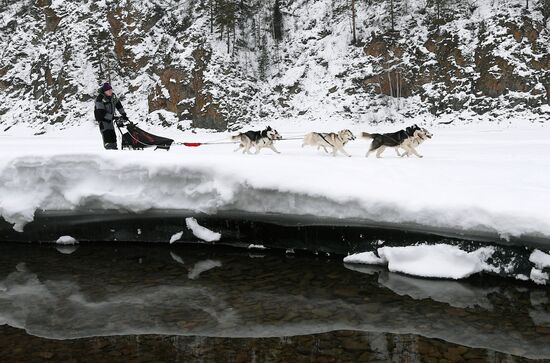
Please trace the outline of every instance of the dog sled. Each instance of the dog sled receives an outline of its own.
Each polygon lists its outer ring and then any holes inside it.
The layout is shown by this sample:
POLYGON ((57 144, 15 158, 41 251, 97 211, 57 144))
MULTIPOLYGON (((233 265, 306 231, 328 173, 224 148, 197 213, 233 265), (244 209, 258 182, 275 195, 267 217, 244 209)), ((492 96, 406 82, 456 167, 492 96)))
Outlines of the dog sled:
POLYGON ((138 127, 137 125, 130 121, 117 118, 115 122, 122 136, 122 149, 137 150, 142 150, 145 148, 155 147, 155 150, 159 149, 168 151, 174 142, 174 140, 152 134, 138 127), (122 128, 126 128, 126 132, 123 132, 122 128))

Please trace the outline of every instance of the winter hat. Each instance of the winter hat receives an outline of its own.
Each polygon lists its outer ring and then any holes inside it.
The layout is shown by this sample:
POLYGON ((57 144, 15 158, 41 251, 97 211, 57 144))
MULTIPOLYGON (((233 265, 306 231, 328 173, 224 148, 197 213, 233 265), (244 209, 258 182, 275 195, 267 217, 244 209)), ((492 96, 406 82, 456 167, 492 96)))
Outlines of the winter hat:
POLYGON ((107 83, 104 83, 102 87, 102 91, 105 92, 109 90, 112 90, 112 88, 110 84, 111 83, 105 82, 107 83))

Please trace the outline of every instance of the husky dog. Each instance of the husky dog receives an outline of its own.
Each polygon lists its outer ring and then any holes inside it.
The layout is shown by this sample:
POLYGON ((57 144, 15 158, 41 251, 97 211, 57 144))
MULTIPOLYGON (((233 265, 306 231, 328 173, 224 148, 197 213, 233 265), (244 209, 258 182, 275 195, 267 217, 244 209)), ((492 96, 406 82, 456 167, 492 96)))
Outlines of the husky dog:
MULTIPOLYGON (((410 145, 413 149, 417 147, 421 144, 426 140, 432 138, 433 134, 428 131, 427 129, 423 128, 420 129, 422 130, 416 130, 413 136, 410 140, 410 145)), ((400 155, 401 157, 406 156, 410 156, 409 150, 408 152, 406 149, 404 153, 400 155)), ((396 151, 399 156, 399 152, 397 148, 396 147, 396 151)))
POLYGON ((373 140, 366 155, 367 158, 370 153, 376 151, 376 157, 380 158, 384 150, 389 147, 395 149, 398 156, 402 156, 399 153, 398 148, 404 149, 407 155, 413 154, 420 158, 422 157, 414 148, 412 140, 414 138, 415 132, 423 130, 416 124, 408 127, 404 130, 402 130, 392 133, 379 134, 375 133, 372 134, 363 132, 361 137, 373 140))
POLYGON ((307 145, 312 146, 317 146, 317 151, 322 147, 327 154, 328 152, 327 147, 332 147, 332 155, 336 156, 337 151, 339 151, 350 158, 352 156, 346 152, 343 147, 351 140, 355 140, 355 136, 353 134, 350 130, 345 129, 340 131, 337 133, 320 133, 312 132, 305 135, 302 146, 303 147, 307 145))
POLYGON ((239 145, 235 152, 243 148, 243 154, 246 153, 251 154, 250 149, 253 145, 256 149, 255 154, 258 154, 262 148, 269 148, 276 153, 280 153, 274 146, 274 140, 281 140, 282 136, 275 130, 268 126, 265 130, 261 131, 248 131, 231 137, 231 141, 240 141, 239 145))

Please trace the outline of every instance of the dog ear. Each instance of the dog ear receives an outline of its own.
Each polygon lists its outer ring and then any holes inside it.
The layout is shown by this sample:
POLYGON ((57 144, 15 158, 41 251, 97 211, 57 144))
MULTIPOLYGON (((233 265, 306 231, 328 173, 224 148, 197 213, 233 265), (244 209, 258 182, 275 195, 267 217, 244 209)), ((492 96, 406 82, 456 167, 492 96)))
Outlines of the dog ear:
POLYGON ((272 130, 270 126, 267 126, 266 130, 270 131, 271 130, 272 130))

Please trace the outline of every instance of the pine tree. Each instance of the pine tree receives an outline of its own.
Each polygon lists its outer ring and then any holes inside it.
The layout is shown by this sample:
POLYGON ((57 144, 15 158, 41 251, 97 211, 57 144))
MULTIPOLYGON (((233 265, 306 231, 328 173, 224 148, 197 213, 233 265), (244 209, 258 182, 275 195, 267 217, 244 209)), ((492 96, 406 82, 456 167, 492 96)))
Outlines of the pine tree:
POLYGON ((262 40, 262 44, 261 53, 258 62, 258 71, 259 77, 260 79, 265 81, 267 77, 268 70, 269 64, 269 55, 268 51, 267 38, 264 33, 264 35, 262 40))
POLYGON ((273 9, 273 35, 275 40, 280 42, 283 38, 283 23, 282 14, 280 8, 279 0, 275 0, 274 6, 273 9))
POLYGON ((450 0, 428 0, 427 5, 429 7, 433 7, 433 8, 435 12, 435 22, 439 29, 439 26, 446 17, 447 15, 448 8, 447 8, 449 1, 450 0))
POLYGON ((227 51, 230 54, 231 36, 232 34, 235 39, 236 12, 237 6, 236 1, 232 0, 218 0, 216 6, 215 13, 215 21, 217 25, 221 40, 226 35, 227 51))

